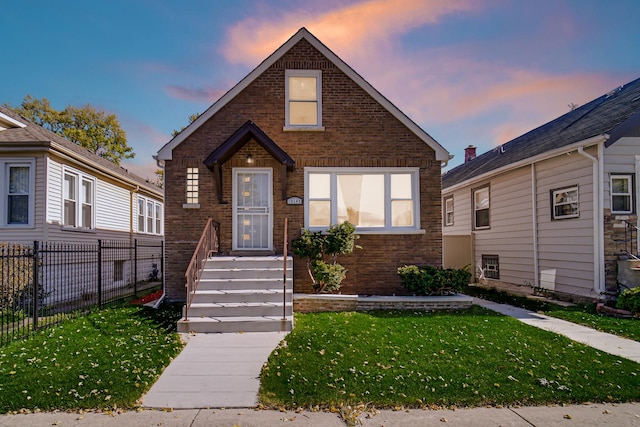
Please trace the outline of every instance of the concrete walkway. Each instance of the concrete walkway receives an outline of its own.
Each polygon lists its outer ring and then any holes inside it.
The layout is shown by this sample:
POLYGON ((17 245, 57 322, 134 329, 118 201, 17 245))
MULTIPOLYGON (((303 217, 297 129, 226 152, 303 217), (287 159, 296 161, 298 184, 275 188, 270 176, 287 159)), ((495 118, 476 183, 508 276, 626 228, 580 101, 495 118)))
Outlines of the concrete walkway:
POLYGON ((143 399, 142 407, 183 409, 200 408, 240 408, 255 407, 258 402, 261 369, 270 354, 287 334, 279 332, 262 332, 258 333, 240 333, 182 334, 187 343, 182 352, 173 360, 143 399))
POLYGON ((571 339, 607 353, 625 358, 640 363, 640 342, 635 341, 619 337, 615 335, 594 330, 594 329, 524 309, 511 306, 474 298, 474 304, 517 319, 526 324, 562 335, 571 339))

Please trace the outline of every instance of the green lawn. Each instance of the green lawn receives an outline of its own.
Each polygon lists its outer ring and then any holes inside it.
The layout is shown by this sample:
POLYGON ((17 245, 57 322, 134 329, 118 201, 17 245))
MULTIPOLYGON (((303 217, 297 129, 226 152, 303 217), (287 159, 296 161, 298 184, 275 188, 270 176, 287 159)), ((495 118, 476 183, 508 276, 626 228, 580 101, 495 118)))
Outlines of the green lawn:
POLYGON ((465 294, 497 302, 516 306, 539 312, 598 330, 634 340, 640 342, 640 318, 617 318, 598 314, 595 309, 594 305, 578 305, 571 307, 563 307, 546 301, 534 300, 519 296, 510 295, 494 289, 487 289, 470 286, 461 291, 465 294))
POLYGON ((157 310, 131 306, 104 309, 79 318, 68 320, 57 326, 42 330, 27 340, 14 342, 0 349, 0 413, 23 409, 59 410, 124 407, 133 407, 144 392, 149 389, 164 368, 180 351, 182 344, 177 334, 167 332, 175 323, 175 310, 157 310))
POLYGON ((525 325, 515 319, 474 307, 466 312, 425 313, 421 312, 323 313, 296 315, 296 326, 283 345, 272 354, 262 374, 261 402, 268 406, 337 406, 369 404, 379 407, 459 406, 534 404, 598 401, 640 401, 640 365, 593 349, 552 333, 525 325))

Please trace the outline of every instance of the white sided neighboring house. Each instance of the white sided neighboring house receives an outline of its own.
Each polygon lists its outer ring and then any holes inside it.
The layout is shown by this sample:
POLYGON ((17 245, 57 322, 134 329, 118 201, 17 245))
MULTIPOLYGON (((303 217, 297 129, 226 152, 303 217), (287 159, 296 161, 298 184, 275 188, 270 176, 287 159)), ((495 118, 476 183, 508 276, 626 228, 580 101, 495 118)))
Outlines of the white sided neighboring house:
POLYGON ((504 283, 529 286, 576 299, 602 299, 617 292, 620 285, 634 287, 640 284, 640 264, 638 257, 638 218, 640 189, 637 181, 640 174, 640 78, 615 89, 608 93, 490 151, 476 157, 474 146, 466 148, 465 163, 443 174, 442 186, 444 266, 461 267, 470 263, 478 278, 494 284, 504 283))
MULTIPOLYGON (((18 243, 32 245, 36 242, 72 242, 95 243, 99 240, 116 241, 128 247, 138 240, 157 244, 160 255, 164 235, 163 216, 164 209, 162 189, 140 177, 42 127, 31 122, 0 105, 0 243, 18 243)), ((127 270, 134 270, 129 264, 129 253, 119 256, 126 259, 116 259, 103 265, 103 275, 119 280, 117 276, 127 277, 127 270)), ((158 254, 154 260, 139 268, 138 276, 146 277, 159 263, 158 254)))

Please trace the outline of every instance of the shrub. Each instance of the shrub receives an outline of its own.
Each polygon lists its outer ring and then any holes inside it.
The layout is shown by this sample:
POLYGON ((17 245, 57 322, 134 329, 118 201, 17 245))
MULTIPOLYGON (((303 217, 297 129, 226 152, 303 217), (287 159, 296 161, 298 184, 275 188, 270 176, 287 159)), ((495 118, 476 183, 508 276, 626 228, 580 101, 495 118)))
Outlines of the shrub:
POLYGON ((347 221, 341 224, 330 226, 326 234, 303 229, 300 237, 292 242, 292 248, 295 255, 306 259, 308 272, 311 279, 314 292, 319 293, 325 293, 338 291, 342 282, 346 276, 346 269, 337 262, 337 255, 351 253, 356 246, 355 241, 358 237, 355 233, 355 227, 347 221), (331 258, 330 262, 324 261, 327 257, 331 258))
POLYGON ((471 277, 471 273, 464 269, 445 269, 437 267, 408 265, 408 266, 399 267, 397 271, 401 278, 402 284, 409 293, 416 295, 446 295, 459 292, 462 288, 469 284, 471 277))
POLYGON ((640 286, 635 288, 629 289, 624 290, 619 296, 616 304, 616 308, 630 311, 634 313, 640 313, 640 286))

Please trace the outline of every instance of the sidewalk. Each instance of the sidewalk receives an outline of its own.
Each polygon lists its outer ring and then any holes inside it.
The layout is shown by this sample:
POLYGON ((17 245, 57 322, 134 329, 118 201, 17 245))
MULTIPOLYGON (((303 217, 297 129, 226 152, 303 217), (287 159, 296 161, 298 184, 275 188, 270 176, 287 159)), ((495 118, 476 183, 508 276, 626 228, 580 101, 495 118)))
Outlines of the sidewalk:
POLYGON ((640 363, 640 342, 635 341, 619 337, 615 335, 599 331, 580 325, 524 309, 475 298, 474 297, 473 304, 480 306, 517 319, 526 324, 565 336, 573 340, 587 345, 599 350, 640 363))
MULTIPOLYGON (((537 426, 551 427, 560 426, 571 426, 590 427, 601 426, 632 427, 640 425, 640 403, 627 403, 625 404, 600 404, 507 408, 481 408, 450 410, 419 410, 395 411, 387 410, 374 413, 361 415, 359 419, 364 427, 465 426, 481 427, 498 426, 526 427, 537 426)), ((101 427, 212 427, 220 426, 257 427, 287 426, 297 427, 345 427, 345 423, 336 413, 302 411, 298 412, 263 411, 246 409, 198 409, 167 411, 152 410, 134 411, 113 415, 98 413, 75 414, 69 413, 44 413, 24 415, 0 415, 0 427, 82 426, 101 427)))
POLYGON ((172 361, 149 391, 143 398, 142 407, 151 408, 195 409, 202 408, 239 408, 255 407, 258 402, 258 393, 260 386, 260 373, 269 356, 286 334, 278 332, 261 332, 259 333, 241 333, 181 334, 187 342, 181 353, 172 361))

